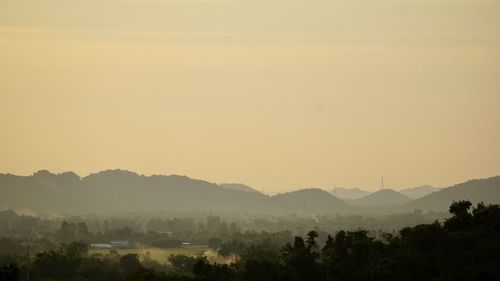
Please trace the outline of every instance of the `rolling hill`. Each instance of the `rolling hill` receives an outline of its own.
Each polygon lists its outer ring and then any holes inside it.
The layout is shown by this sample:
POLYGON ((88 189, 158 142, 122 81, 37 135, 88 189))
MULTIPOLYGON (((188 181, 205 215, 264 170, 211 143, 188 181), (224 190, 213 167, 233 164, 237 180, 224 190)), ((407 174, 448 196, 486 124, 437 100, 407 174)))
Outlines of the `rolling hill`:
POLYGON ((443 188, 439 188, 428 185, 422 185, 424 186, 420 186, 411 188, 402 189, 398 191, 400 193, 408 197, 413 199, 417 199, 425 196, 434 192, 441 190, 443 188))
POLYGON ((272 197, 270 201, 272 210, 280 212, 288 210, 296 210, 297 213, 330 213, 348 210, 348 205, 343 201, 337 198, 331 194, 321 189, 312 188, 310 189, 304 189, 296 191, 278 194, 272 197))
POLYGON ((268 196, 255 192, 246 192, 227 189, 213 183, 175 175, 165 176, 161 175, 143 176, 132 172, 120 170, 107 170, 81 178, 77 175, 71 172, 59 174, 54 174, 47 171, 40 171, 30 176, 0 175, 0 208, 27 208, 34 211, 45 212, 108 212, 125 210, 132 211, 165 210, 196 210, 215 211, 254 210, 255 206, 261 205, 268 200, 268 196))
POLYGON ((489 178, 472 180, 446 188, 410 202, 404 205, 408 209, 413 209, 417 208, 427 210, 446 211, 451 203, 454 201, 463 200, 469 200, 474 204, 479 202, 490 203, 500 203, 500 176, 499 176, 489 178))
POLYGON ((146 176, 123 170, 106 170, 81 178, 73 172, 55 174, 48 171, 40 171, 30 176, 19 176, 8 174, 0 174, 0 209, 28 209, 35 212, 92 213, 128 211, 155 211, 160 210, 191 211, 244 212, 262 212, 293 213, 302 212, 302 206, 306 204, 308 212, 327 212, 346 209, 347 205, 327 192, 320 190, 304 190, 282 194, 271 197, 240 184, 226 184, 220 185, 201 180, 192 179, 184 176, 170 175, 158 175, 146 176))
POLYGON ((335 188, 331 190, 331 193, 338 198, 343 199, 351 200, 358 199, 367 195, 371 193, 372 192, 367 191, 357 188, 346 188, 338 187, 340 188, 335 188))
POLYGON ((180 211, 249 212, 287 214, 322 214, 342 212, 368 212, 385 208, 391 211, 407 211, 415 209, 446 211, 453 200, 470 200, 475 203, 482 201, 486 203, 500 203, 500 176, 487 179, 473 180, 434 192, 415 200, 393 190, 385 189, 367 195, 361 198, 346 202, 321 189, 304 189, 270 196, 260 193, 249 187, 241 184, 217 184, 178 175, 158 175, 146 176, 123 170, 107 170, 83 177, 71 172, 56 174, 45 171, 39 171, 30 176, 20 176, 9 174, 0 174, 0 209, 13 209, 49 213, 97 213, 127 211, 180 211))
POLYGON ((219 185, 221 187, 230 190, 234 190, 246 192, 250 192, 261 193, 249 186, 243 184, 235 183, 223 183, 219 185))
POLYGON ((349 202, 353 205, 362 206, 376 206, 393 205, 397 205, 405 203, 411 200, 411 199, 394 190, 390 189, 383 189, 376 192, 370 194, 361 198, 349 202))

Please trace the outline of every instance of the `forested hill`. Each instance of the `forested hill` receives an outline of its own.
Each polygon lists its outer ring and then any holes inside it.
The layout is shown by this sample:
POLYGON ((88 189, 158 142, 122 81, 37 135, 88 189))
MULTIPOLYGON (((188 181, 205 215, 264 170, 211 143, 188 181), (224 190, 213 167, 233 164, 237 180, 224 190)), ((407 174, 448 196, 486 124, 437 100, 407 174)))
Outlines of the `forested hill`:
POLYGON ((394 190, 390 189, 383 189, 352 201, 351 203, 354 205, 365 206, 374 206, 393 205, 402 204, 411 200, 402 194, 394 190))
POLYGON ((499 176, 489 178, 472 180, 446 188, 440 190, 418 199, 409 202, 404 206, 408 209, 412 209, 417 208, 427 210, 437 210, 441 211, 446 210, 449 205, 454 201, 463 200, 468 200, 474 203, 484 202, 485 203, 500 203, 500 176, 499 176))
POLYGON ((442 188, 430 186, 431 185, 423 185, 417 187, 407 188, 399 190, 399 194, 400 193, 408 197, 413 199, 417 199, 428 195, 434 192, 436 192, 442 190, 442 188))
POLYGON ((271 206, 272 210, 289 212, 294 209, 296 213, 308 213, 319 214, 340 212, 349 210, 350 208, 345 202, 337 198, 324 190, 312 188, 310 189, 306 189, 274 195, 271 199, 271 206))
POLYGON ((148 211, 165 210, 188 211, 196 210, 203 211, 240 212, 305 213, 323 213, 346 210, 348 206, 343 202, 325 191, 309 189, 279 195, 272 197, 247 188, 242 189, 243 185, 227 184, 220 185, 201 180, 197 180, 182 176, 173 175, 167 176, 160 175, 146 176, 123 170, 107 170, 81 178, 74 173, 70 172, 59 174, 54 174, 47 171, 40 171, 31 176, 0 175, 0 209, 14 208, 21 209, 28 209, 40 212, 108 212, 124 210, 129 211, 148 211))
POLYGON ((40 171, 31 176, 26 177, 10 175, 0 175, 0 203, 2 207, 19 208, 28 208, 35 211, 54 212, 104 212, 125 210, 130 211, 165 210, 197 210, 218 211, 251 210, 267 202, 268 196, 255 192, 246 192, 227 189, 213 183, 175 175, 165 176, 161 175, 145 176, 122 170, 107 170, 81 178, 72 172, 54 174, 47 171, 40 171))
MULTIPOLYGON (((232 260, 231 264, 212 262, 205 256, 170 255, 167 263, 161 263, 152 257, 149 251, 142 255, 114 249, 106 253, 90 254, 85 240, 92 236, 86 231, 79 237, 68 222, 62 222, 61 233, 71 234, 58 236, 68 241, 56 247, 47 239, 39 239, 46 244, 33 244, 46 251, 40 251, 31 260, 14 253, 24 251, 24 243, 14 240, 4 239, 0 241, 10 249, 0 260, 0 280, 10 280, 15 281, 28 279, 38 281, 46 280, 61 281, 65 280, 166 281, 325 281, 333 280, 354 281, 426 281, 433 280, 438 281, 461 280, 467 281, 500 280, 500 205, 472 204, 468 201, 458 201, 449 206, 451 216, 442 223, 437 222, 401 228, 397 233, 382 233, 379 238, 372 237, 367 230, 339 231, 335 233, 313 230, 307 232, 307 236, 296 236, 292 239, 287 231, 275 233, 261 232, 261 238, 255 239, 256 232, 235 232, 232 240, 216 238, 209 239, 213 251, 217 251, 219 256, 232 260)), ((87 229, 84 223, 79 225, 81 229, 87 229)))
MULTIPOLYGON (((19 176, 8 174, 0 174, 0 209, 21 209, 39 212, 80 213, 95 213, 125 211, 149 211, 166 210, 187 211, 244 212, 314 214, 351 212, 349 211, 369 212, 369 207, 352 206, 352 202, 344 202, 333 195, 320 189, 307 189, 270 196, 261 193, 241 185, 221 185, 177 175, 158 175, 146 176, 123 170, 108 170, 82 177, 72 172, 56 174, 41 170, 30 176, 19 176)), ((469 199, 473 202, 500 203, 500 177, 475 180, 444 189, 419 199, 403 204, 405 200, 396 202, 392 200, 388 205, 397 205, 401 209, 446 210, 453 200, 469 199)), ((383 199, 378 206, 383 205, 383 199)))

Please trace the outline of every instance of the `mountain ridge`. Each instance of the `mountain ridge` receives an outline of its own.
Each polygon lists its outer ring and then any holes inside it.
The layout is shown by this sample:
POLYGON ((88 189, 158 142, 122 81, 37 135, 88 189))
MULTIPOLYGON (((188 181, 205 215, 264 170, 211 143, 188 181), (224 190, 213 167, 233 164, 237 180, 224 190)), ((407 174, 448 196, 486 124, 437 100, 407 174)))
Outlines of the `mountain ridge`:
POLYGON ((410 188, 406 188, 398 190, 398 192, 410 198, 415 199, 421 198, 434 192, 440 191, 443 188, 436 187, 429 185, 423 185, 419 186, 410 188))
POLYGON ((351 205, 364 206, 366 207, 371 206, 397 205, 403 204, 411 200, 411 199, 398 192, 394 190, 385 188, 369 194, 365 196, 355 200, 351 201, 351 205))
POLYGON ((333 195, 339 198, 344 199, 351 200, 358 199, 371 193, 372 192, 368 191, 355 187, 357 188, 352 188, 336 187, 330 191, 333 195))
POLYGON ((454 201, 463 200, 470 200, 474 205, 480 202, 489 203, 496 203, 500 202, 500 176, 488 177, 490 178, 468 180, 468 181, 451 186, 430 194, 418 199, 413 200, 405 204, 405 209, 419 208, 429 210, 444 211, 448 210, 448 206, 454 201))
POLYGON ((0 209, 17 208, 42 212, 89 213, 111 212, 123 210, 138 211, 172 210, 181 211, 197 210, 223 212, 257 212, 285 214, 302 213, 370 212, 372 207, 389 207, 385 209, 404 211, 416 209, 445 211, 453 200, 470 200, 476 203, 480 201, 495 203, 500 202, 500 176, 484 179, 471 180, 437 191, 418 199, 412 200, 396 191, 387 189, 372 193, 356 200, 343 200, 324 190, 315 188, 303 189, 278 194, 271 196, 261 193, 250 187, 242 184, 229 184, 231 188, 227 188, 227 184, 219 184, 178 175, 151 175, 147 176, 124 170, 105 170, 82 177, 73 172, 53 173, 46 170, 41 170, 29 176, 19 176, 11 174, 0 174, 0 209))

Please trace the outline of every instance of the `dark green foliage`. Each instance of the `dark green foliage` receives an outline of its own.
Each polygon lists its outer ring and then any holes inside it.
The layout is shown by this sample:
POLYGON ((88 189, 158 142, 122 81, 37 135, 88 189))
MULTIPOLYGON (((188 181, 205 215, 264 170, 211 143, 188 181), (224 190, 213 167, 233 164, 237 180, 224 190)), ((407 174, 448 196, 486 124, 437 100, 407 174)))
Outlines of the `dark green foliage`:
POLYGON ((453 231, 454 230, 458 230, 470 227, 472 223, 473 218, 471 212, 470 214, 470 209, 472 205, 470 201, 461 201, 455 202, 455 201, 450 205, 449 211, 453 216, 445 222, 445 227, 449 230, 453 231))
POLYGON ((69 243, 75 241, 85 241, 89 239, 90 235, 86 223, 82 222, 78 223, 69 223, 65 221, 63 221, 60 229, 58 235, 59 240, 64 243, 69 243))
POLYGON ((257 245, 251 245, 241 254, 241 260, 237 265, 237 271, 239 280, 246 281, 269 281, 292 280, 293 275, 291 273, 281 260, 280 255, 280 249, 268 239, 257 245))
POLYGON ((315 233, 309 232, 308 244, 307 248, 301 237, 295 237, 294 245, 292 246, 288 244, 282 251, 283 253, 283 259, 284 263, 289 270, 294 274, 294 279, 308 281, 318 280, 319 275, 320 271, 320 264, 315 261, 319 258, 319 255, 311 250, 312 246, 315 245, 315 233))
POLYGON ((193 273, 194 266, 197 262, 201 260, 201 261, 206 262, 206 258, 204 257, 192 257, 184 255, 179 254, 177 255, 173 255, 168 258, 168 260, 173 268, 177 271, 183 273, 193 273))
POLYGON ((120 258, 119 264, 124 271, 127 272, 132 272, 137 270, 141 267, 141 263, 139 262, 138 255, 136 254, 126 254, 120 258))
POLYGON ((5 281, 15 281, 19 280, 19 277, 20 271, 17 265, 13 263, 10 263, 12 264, 1 266, 0 267, 0 280, 5 281))
POLYGON ((234 255, 236 258, 244 252, 247 246, 243 242, 236 240, 232 240, 221 245, 219 251, 218 250, 219 255, 224 256, 229 256, 234 255))
MULTIPOLYGON (((451 217, 442 224, 438 222, 403 228, 398 235, 384 234, 382 240, 377 240, 369 236, 368 232, 363 230, 351 231, 339 231, 334 236, 328 235, 324 244, 320 247, 320 231, 308 231, 306 240, 298 236, 294 238, 293 242, 279 248, 270 235, 256 243, 233 240, 221 244, 219 254, 239 257, 238 261, 230 265, 209 263, 206 258, 190 257, 180 255, 169 257, 169 266, 161 267, 146 254, 142 263, 137 255, 128 254, 120 257, 116 252, 110 253, 109 258, 88 257, 86 244, 74 243, 63 245, 57 250, 39 253, 30 265, 32 281, 40 280, 153 281, 326 281, 392 281, 403 280, 407 281, 490 280, 500 280, 500 209, 500 205, 486 205, 481 203, 475 208, 467 201, 457 201, 450 206, 451 217)), ((26 268, 21 262, 20 268, 16 264, 16 256, 0 259, 0 280, 19 280, 26 268)))
POLYGON ((239 280, 244 281, 278 281, 293 280, 294 276, 290 272, 286 266, 282 264, 277 262, 273 262, 265 259, 248 259, 241 263, 238 270, 238 274, 239 280))
POLYGON ((150 245, 155 247, 162 248, 176 248, 181 246, 182 244, 182 242, 178 240, 165 239, 163 240, 158 240, 150 243, 150 245))
POLYGON ((227 265, 214 264, 214 265, 209 264, 206 260, 200 258, 195 264, 193 268, 193 273, 194 271, 195 277, 190 280, 209 281, 228 281, 235 280, 235 273, 233 268, 227 265))
POLYGON ((208 246, 213 249, 216 250, 221 246, 222 242, 223 241, 219 238, 215 237, 211 238, 207 241, 208 246))
POLYGON ((83 243, 78 242, 74 242, 69 244, 64 244, 61 246, 61 250, 62 250, 64 254, 70 257, 79 257, 85 255, 88 251, 88 245, 83 243))

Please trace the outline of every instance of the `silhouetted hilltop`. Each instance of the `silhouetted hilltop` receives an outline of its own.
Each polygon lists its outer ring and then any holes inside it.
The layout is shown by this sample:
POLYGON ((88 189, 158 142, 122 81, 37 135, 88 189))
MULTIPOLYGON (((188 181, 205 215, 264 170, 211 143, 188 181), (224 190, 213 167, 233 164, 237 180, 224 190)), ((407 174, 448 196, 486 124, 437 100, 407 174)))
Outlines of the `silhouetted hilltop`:
POLYGON ((286 193, 282 193, 275 195, 270 199, 274 210, 295 210, 299 213, 328 213, 341 211, 345 211, 349 206, 343 201, 337 198, 324 190, 312 188, 313 189, 304 189, 286 193))
POLYGON ((160 175, 146 176, 123 170, 107 170, 81 178, 73 173, 54 174, 47 171, 40 171, 28 177, 0 174, 0 207, 7 208, 28 208, 35 211, 48 212, 104 212, 125 210, 130 211, 157 210, 172 210, 243 211, 254 210, 255 206, 263 205, 262 201, 266 201, 268 196, 258 193, 251 193, 225 189, 216 184, 177 175, 165 176, 160 175))
POLYGON ((475 204, 479 202, 490 203, 500 203, 500 176, 491 177, 491 178, 471 180, 463 183, 452 186, 430 194, 419 199, 414 200, 404 205, 408 209, 413 209, 417 208, 427 210, 436 210, 443 211, 447 210, 450 205, 453 201, 464 200, 469 200, 475 204))
POLYGON ((300 213, 313 214, 357 211, 364 212, 379 210, 384 206, 388 206, 387 210, 395 211, 419 209, 426 210, 445 210, 453 200, 462 200, 467 199, 475 202, 500 203, 500 176, 488 179, 475 180, 453 186, 412 201, 407 197, 393 190, 385 189, 346 203, 330 193, 320 189, 306 189, 269 196, 258 192, 247 186, 238 184, 220 185, 179 175, 158 175, 146 176, 123 170, 108 170, 81 177, 72 172, 56 174, 43 170, 28 176, 18 176, 10 174, 0 174, 0 209, 21 209, 46 213, 50 212, 61 213, 94 213, 124 211, 157 211, 161 210, 190 211, 194 210, 224 212, 300 213))
POLYGON ((237 183, 222 183, 224 184, 220 184, 220 186, 226 189, 233 190, 235 190, 247 192, 255 192, 260 193, 260 192, 246 185, 237 183))
POLYGON ((8 210, 0 211, 0 222, 4 223, 5 222, 9 222, 16 219, 18 216, 16 212, 14 210, 10 209, 8 210))
POLYGON ((365 196, 371 193, 371 192, 357 188, 346 188, 338 187, 340 188, 336 188, 332 189, 331 193, 338 198, 343 199, 352 200, 360 198, 365 196))
POLYGON ((437 191, 441 190, 443 188, 439 188, 428 185, 425 185, 421 186, 399 190, 398 192, 412 199, 416 199, 420 198, 437 191))
POLYGON ((401 194, 394 190, 390 189, 383 189, 378 191, 377 191, 361 198, 351 201, 351 205, 364 206, 374 206, 395 205, 402 204, 407 202, 411 200, 411 199, 401 194))
POLYGON ((272 198, 243 185, 220 185, 179 175, 158 175, 146 176, 123 170, 105 170, 82 178, 71 172, 56 174, 45 171, 40 171, 28 177, 0 174, 0 208, 27 208, 34 211, 43 212, 95 212, 168 210, 185 211, 195 210, 233 212, 269 212, 292 213, 301 212, 304 204, 312 206, 308 211, 328 212, 341 209, 347 205, 333 196, 322 190, 307 190, 281 194, 272 198))

